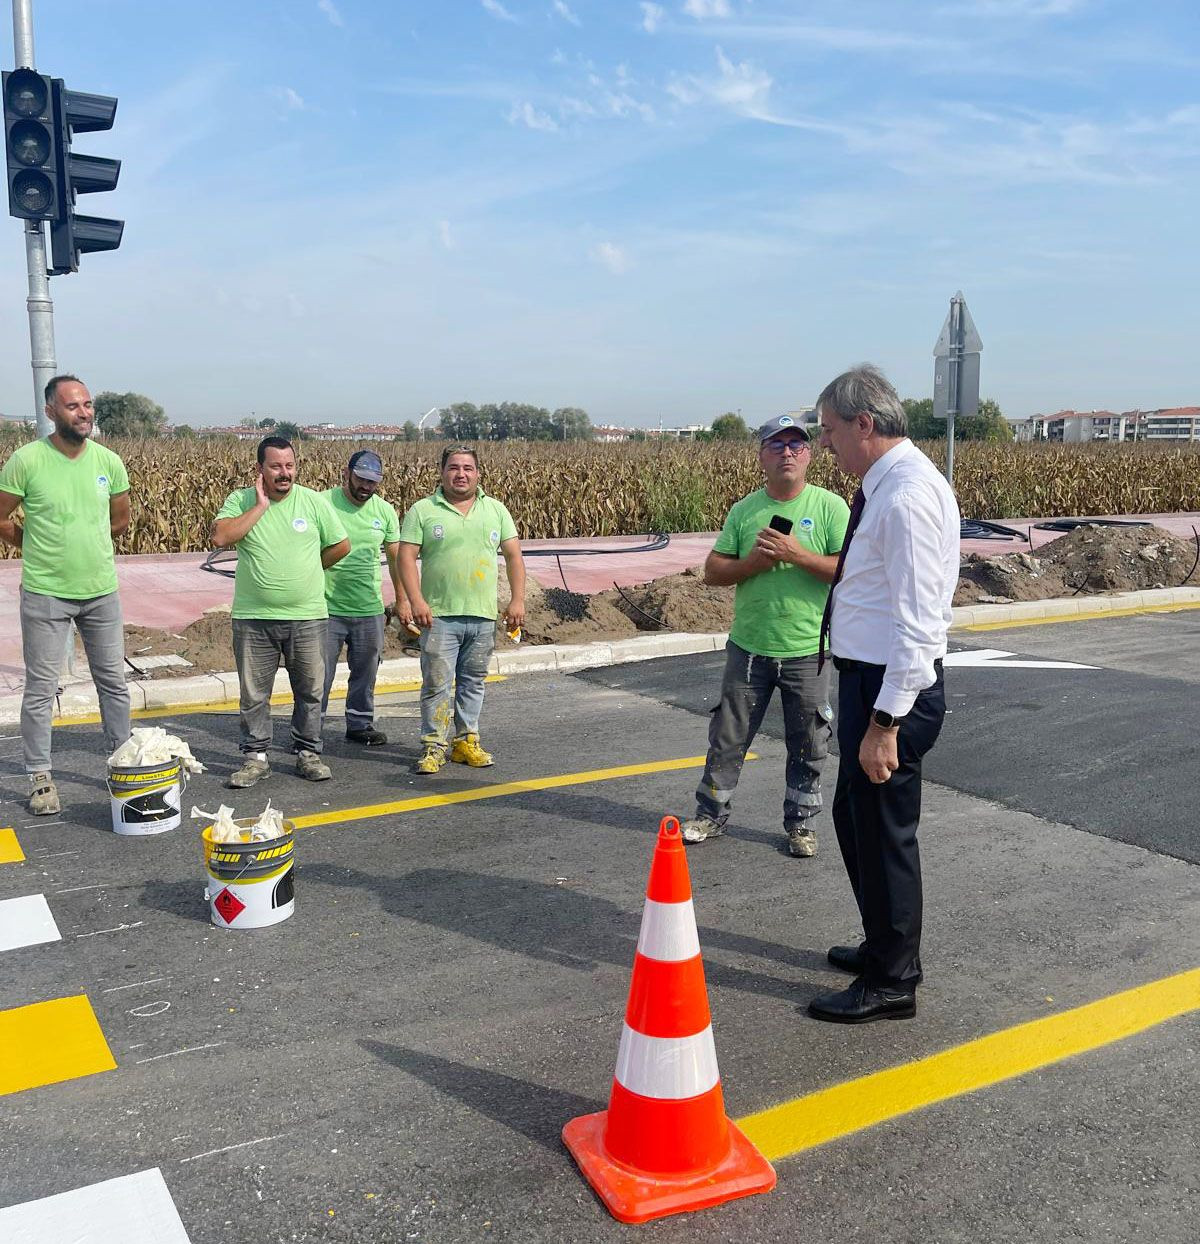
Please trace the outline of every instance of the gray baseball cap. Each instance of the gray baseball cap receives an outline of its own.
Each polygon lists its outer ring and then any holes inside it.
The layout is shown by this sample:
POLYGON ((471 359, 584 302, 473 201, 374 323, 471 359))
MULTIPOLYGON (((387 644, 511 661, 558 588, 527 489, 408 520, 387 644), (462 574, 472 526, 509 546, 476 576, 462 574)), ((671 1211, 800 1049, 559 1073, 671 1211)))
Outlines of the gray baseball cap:
POLYGON ((758 440, 762 443, 786 431, 791 431, 799 434, 806 441, 811 441, 811 434, 807 428, 791 416, 785 414, 770 419, 758 429, 758 440))
POLYGON ((360 450, 351 456, 348 466, 351 473, 367 481, 381 482, 383 478, 383 465, 378 455, 372 451, 366 450, 360 450))

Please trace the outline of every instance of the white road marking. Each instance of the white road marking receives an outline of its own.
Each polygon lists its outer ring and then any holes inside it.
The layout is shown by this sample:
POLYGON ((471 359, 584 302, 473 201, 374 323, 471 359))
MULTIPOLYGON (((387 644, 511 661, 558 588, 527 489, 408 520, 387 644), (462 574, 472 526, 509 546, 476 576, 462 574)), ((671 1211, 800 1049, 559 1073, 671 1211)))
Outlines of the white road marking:
POLYGON ((0 1238, 10 1244, 164 1244, 191 1244, 159 1167, 148 1170, 5 1208, 0 1208, 0 1238))
POLYGON ((124 923, 111 928, 94 931, 90 933, 80 934, 74 935, 78 938, 88 938, 102 934, 132 929, 143 926, 144 921, 140 921, 128 924, 124 923))
POLYGON ((0 951, 62 940, 44 894, 38 894, 0 901, 0 951))
POLYGON ((196 1047, 189 1047, 141 1059, 136 1061, 137 1065, 192 1052, 196 1052, 223 1046, 227 1042, 219 1042, 201 1045, 196 1047))
POLYGON ((179 1159, 180 1164, 186 1163, 219 1154, 272 1141, 283 1138, 287 1133, 283 1133, 227 1146, 179 1159))
POLYGON ((132 1009, 127 1013, 139 1017, 148 1018, 161 1014, 170 1009, 171 1003, 165 1000, 159 1000, 154 1002, 141 1005, 132 1009))
POLYGON ((1062 669, 1093 670, 1099 667, 1072 662, 1017 658, 1016 654, 1002 650, 983 649, 948 653, 943 662, 944 666, 963 668, 1001 668, 1062 669))
POLYGON ((115 992, 161 982, 168 978, 153 978, 145 981, 131 983, 105 989, 101 991, 102 993, 115 992))
POLYGON ((99 888, 111 888, 111 883, 98 883, 88 885, 68 888, 54 891, 56 895, 71 893, 99 888))

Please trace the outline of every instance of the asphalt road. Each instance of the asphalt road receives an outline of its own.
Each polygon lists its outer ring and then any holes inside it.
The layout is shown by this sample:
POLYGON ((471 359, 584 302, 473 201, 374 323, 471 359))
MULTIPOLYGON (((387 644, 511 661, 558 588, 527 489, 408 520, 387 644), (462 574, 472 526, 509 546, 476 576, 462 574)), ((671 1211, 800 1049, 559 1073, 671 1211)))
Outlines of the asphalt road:
MULTIPOLYGON (((382 709, 395 743, 375 752, 348 751, 335 718, 326 728, 334 781, 308 785, 281 766, 269 782, 236 800, 238 814, 256 814, 268 796, 291 816, 375 806, 376 812, 298 831, 295 916, 275 928, 240 933, 212 928, 204 901, 197 822, 152 839, 121 839, 110 833, 97 727, 56 731, 56 761, 68 806, 61 824, 31 824, 19 806, 19 741, 0 740, 1 823, 15 826, 26 861, 0 865, 0 901, 43 893, 62 938, 0 952, 0 1011, 85 994, 117 1068, 0 1096, 0 1208, 158 1167, 191 1241, 590 1241, 626 1238, 584 1183, 558 1139, 564 1121, 606 1104, 655 831, 664 812, 687 813, 699 766, 510 793, 497 798, 385 814, 376 807, 436 792, 701 756, 720 658, 691 657, 567 676, 530 675, 490 686, 483 725, 498 766, 414 777, 417 728, 411 699, 394 698, 382 709)), ((735 1118, 1185 971, 1200 965, 1200 907, 1190 734, 1200 613, 973 634, 966 645, 1098 665, 1093 671, 966 667, 947 671, 954 713, 930 763, 922 839, 927 884, 926 981, 915 1021, 844 1029, 807 1020, 806 1001, 844 981, 823 962, 826 946, 856 933, 851 899, 824 815, 817 858, 793 861, 781 847, 782 745, 770 720, 743 778, 730 833, 688 852, 727 1108, 735 1118)), ((1194 1010, 1138 1034, 918 1110, 779 1159, 775 1192, 644 1228, 661 1241, 833 1239, 845 1241, 1193 1241, 1200 1179, 1194 1112, 1200 1013, 1194 1010)), ((236 719, 195 714, 173 722, 211 769, 189 788, 184 805, 214 806, 236 761, 236 719)))

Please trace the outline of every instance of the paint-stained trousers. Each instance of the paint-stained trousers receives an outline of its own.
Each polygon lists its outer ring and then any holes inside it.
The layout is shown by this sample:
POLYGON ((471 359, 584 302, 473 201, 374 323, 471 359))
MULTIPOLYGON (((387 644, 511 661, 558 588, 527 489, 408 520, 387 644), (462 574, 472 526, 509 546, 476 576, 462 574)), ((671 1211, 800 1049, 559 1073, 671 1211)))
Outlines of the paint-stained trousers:
POLYGON ((345 711, 346 733, 365 731, 374 724, 374 700, 376 679, 383 652, 385 633, 385 618, 382 613, 377 615, 353 617, 331 615, 327 621, 325 643, 325 682, 322 703, 322 714, 327 712, 330 693, 335 676, 337 663, 344 645, 346 650, 349 673, 345 711))
POLYGON ((452 739, 479 733, 479 721, 484 695, 484 684, 495 641, 496 620, 467 616, 433 617, 432 627, 422 632, 421 643, 422 688, 420 698, 422 744, 445 748, 452 739))
POLYGON ((784 719, 787 754, 783 816, 785 829, 793 829, 819 812, 822 805, 820 778, 832 734, 832 710, 828 700, 829 670, 817 671, 817 655, 789 658, 774 658, 751 654, 729 640, 720 702, 712 712, 706 768, 696 793, 698 812, 721 824, 726 822, 747 751, 756 735, 776 687, 779 691, 784 719))
POLYGON ((24 663, 26 672, 21 711, 21 732, 26 770, 30 773, 50 771, 53 708, 72 620, 82 639, 98 697, 104 733, 110 754, 130 737, 130 698, 124 670, 124 641, 121 606, 118 592, 83 600, 69 600, 20 589, 20 611, 24 663))

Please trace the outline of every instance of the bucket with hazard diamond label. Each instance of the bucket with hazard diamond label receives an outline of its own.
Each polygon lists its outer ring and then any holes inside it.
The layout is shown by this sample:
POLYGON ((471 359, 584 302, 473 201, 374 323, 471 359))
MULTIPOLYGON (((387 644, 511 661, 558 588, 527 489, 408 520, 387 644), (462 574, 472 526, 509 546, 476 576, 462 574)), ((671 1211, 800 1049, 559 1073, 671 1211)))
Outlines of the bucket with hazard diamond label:
MULTIPOLYGON (((267 927, 287 919, 294 911, 293 869, 294 864, 294 825, 285 819, 283 836, 256 842, 213 842, 211 825, 201 831, 207 880, 205 898, 209 901, 212 923, 218 927, 239 929, 267 927)), ((248 831, 255 821, 248 819, 235 822, 248 831)))

